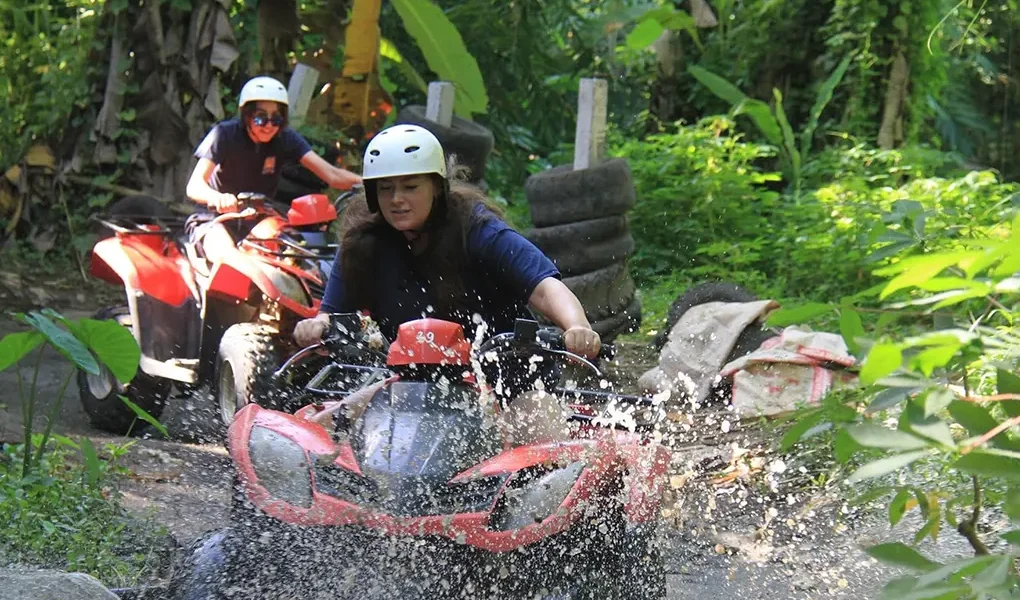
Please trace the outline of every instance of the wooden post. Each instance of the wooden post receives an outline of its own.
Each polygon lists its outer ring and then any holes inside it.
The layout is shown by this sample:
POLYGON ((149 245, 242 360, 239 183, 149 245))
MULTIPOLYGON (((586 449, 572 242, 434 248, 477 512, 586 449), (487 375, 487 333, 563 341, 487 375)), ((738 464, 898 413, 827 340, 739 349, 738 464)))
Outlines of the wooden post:
POLYGON ((293 72, 288 85, 289 119, 293 126, 300 125, 306 118, 312 97, 318 84, 319 72, 315 68, 299 62, 293 72))
POLYGON ((429 82, 425 118, 446 127, 451 127, 455 100, 455 90, 454 86, 451 82, 439 81, 429 82))
POLYGON ((604 156, 605 147, 608 89, 607 81, 603 79, 585 78, 580 81, 578 100, 578 118, 576 128, 574 160, 573 170, 587 169, 599 163, 604 156))

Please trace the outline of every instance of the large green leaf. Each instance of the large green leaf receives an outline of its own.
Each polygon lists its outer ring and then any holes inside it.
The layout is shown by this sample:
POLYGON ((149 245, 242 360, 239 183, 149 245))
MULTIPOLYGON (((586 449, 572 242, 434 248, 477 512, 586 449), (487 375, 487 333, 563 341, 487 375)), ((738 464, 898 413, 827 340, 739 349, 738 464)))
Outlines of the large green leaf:
POLYGON ((657 19, 650 18, 640 21, 628 35, 626 39, 626 43, 629 48, 638 50, 646 48, 657 40, 666 29, 657 19))
POLYGON ((915 451, 892 455, 866 464, 861 467, 850 476, 847 481, 853 483, 865 479, 877 477, 896 471, 929 454, 930 450, 918 450, 915 451))
POLYGON ((914 450, 926 447, 929 443, 923 439, 902 431, 890 429, 869 423, 847 427, 847 431, 856 442, 863 446, 873 448, 905 450, 914 450))
POLYGON ((401 73, 420 91, 426 95, 428 90, 428 85, 426 81, 410 63, 406 61, 392 41, 385 38, 380 38, 380 56, 387 59, 396 64, 401 73))
MULTIPOLYGON (((980 436, 990 431, 1000 424, 986 408, 973 402, 955 400, 949 404, 948 409, 953 418, 960 424, 965 427, 972 436, 980 436)), ((989 442, 993 445, 1006 449, 1020 452, 1020 442, 1009 437, 1008 432, 1001 432, 989 442)))
POLYGON ((852 55, 848 54, 840 63, 818 91, 815 103, 811 110, 808 123, 801 133, 800 153, 805 158, 810 153, 814 135, 820 117, 824 109, 831 100, 835 89, 840 83, 852 59, 852 55))
MULTIPOLYGON (((1020 394, 1020 377, 1009 371, 1002 369, 997 369, 997 392, 1000 394, 1020 394)), ((1020 400, 1011 400, 998 403, 1009 416, 1014 417, 1020 416, 1020 400)))
POLYGON ((840 319, 839 324, 840 332, 851 353, 857 354, 860 350, 857 339, 866 335, 860 315, 852 306, 842 306, 840 310, 840 319))
POLYGON ((784 147, 782 130, 780 125, 769 106, 763 101, 751 98, 746 98, 734 107, 734 116, 744 114, 748 115, 770 143, 779 147, 784 147))
POLYGON ((748 97, 738 88, 721 77, 697 65, 693 65, 688 68, 689 73, 697 79, 701 84, 706 86, 712 93, 734 106, 738 105, 748 97))
POLYGON ((921 571, 929 571, 941 565, 926 558, 910 547, 898 542, 892 542, 869 547, 864 550, 872 557, 885 563, 909 568, 921 571))
POLYGON ((488 100, 484 80, 474 57, 468 52, 460 34, 441 8, 428 0, 393 0, 393 4, 401 18, 405 28, 418 44, 430 68, 441 80, 453 82, 456 87, 456 113, 470 117, 474 114, 487 112, 488 100))
POLYGON ((790 325, 803 323, 830 312, 834 309, 833 305, 814 302, 810 302, 804 304, 787 308, 782 308, 771 313, 767 319, 767 325, 775 327, 784 327, 790 325))
POLYGON ((79 337, 120 382, 127 383, 133 379, 138 369, 141 353, 138 345, 131 331, 114 320, 103 320, 83 319, 79 321, 75 332, 79 337))
POLYGON ((933 278, 947 268, 958 263, 963 260, 971 258, 978 252, 959 251, 955 252, 937 253, 907 258, 894 265, 874 271, 879 275, 889 275, 897 273, 899 274, 889 282, 880 294, 882 300, 897 291, 924 283, 933 278))
POLYGON ((984 476, 1015 480, 1020 480, 1020 454, 1013 456, 987 451, 976 450, 963 456, 954 463, 953 467, 970 474, 984 476))
POLYGON ((38 312, 33 312, 21 317, 24 322, 30 325, 43 336, 59 352, 73 363, 78 368, 91 374, 98 375, 100 371, 100 367, 87 347, 70 332, 60 327, 48 317, 38 312))
POLYGON ((0 341, 0 371, 5 370, 18 362, 22 359, 40 344, 44 338, 39 332, 33 330, 6 334, 0 341))
POLYGON ((902 352, 899 346, 895 344, 883 343, 872 347, 860 372, 860 381, 866 385, 870 385, 897 370, 902 365, 902 352))

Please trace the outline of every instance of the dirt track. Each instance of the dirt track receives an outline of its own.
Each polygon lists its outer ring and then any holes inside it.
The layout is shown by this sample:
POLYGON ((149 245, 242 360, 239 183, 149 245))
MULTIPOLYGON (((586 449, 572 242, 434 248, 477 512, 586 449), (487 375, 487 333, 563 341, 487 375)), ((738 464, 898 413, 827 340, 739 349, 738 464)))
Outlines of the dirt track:
MULTIPOLYGON (((764 465, 773 460, 758 443, 762 435, 752 428, 721 433, 711 411, 692 415, 695 426, 685 441, 677 443, 671 474, 671 504, 665 515, 664 553, 669 575, 670 599, 739 598, 872 598, 888 575, 857 548, 862 541, 877 542, 886 529, 876 520, 865 520, 854 532, 836 520, 843 506, 830 495, 814 492, 775 493, 763 488, 764 465), (719 483, 718 476, 750 464, 747 475, 719 483)), ((164 523, 179 542, 185 544, 202 532, 225 523, 228 502, 229 464, 223 447, 134 438, 135 446, 124 461, 132 473, 122 485, 126 506, 164 523)), ((90 429, 72 381, 57 419, 56 432, 72 436, 87 436, 101 442, 126 441, 90 429)), ((0 411, 0 438, 7 441, 20 439, 21 414, 14 371, 0 373, 0 401, 7 407, 0 411)), ((39 382, 40 414, 45 414, 71 366, 52 350, 43 354, 39 382)), ((647 365, 648 356, 638 351, 630 355, 630 372, 647 365)), ((0 335, 16 329, 10 321, 0 322, 0 335)), ((65 310, 68 317, 88 316, 93 311, 65 310)), ((172 406, 165 415, 173 433, 175 413, 172 406)), ((908 518, 899 530, 910 526, 908 518)))

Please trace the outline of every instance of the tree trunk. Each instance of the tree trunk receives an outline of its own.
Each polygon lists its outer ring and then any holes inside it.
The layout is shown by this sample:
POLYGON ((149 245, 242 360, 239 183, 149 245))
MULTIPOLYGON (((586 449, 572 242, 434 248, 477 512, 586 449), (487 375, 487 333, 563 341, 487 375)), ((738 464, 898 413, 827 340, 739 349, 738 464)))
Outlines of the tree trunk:
POLYGON ((892 66, 887 88, 882 119, 877 141, 879 147, 883 149, 891 149, 904 140, 903 127, 903 114, 909 81, 910 73, 909 65, 903 51, 898 51, 892 66))

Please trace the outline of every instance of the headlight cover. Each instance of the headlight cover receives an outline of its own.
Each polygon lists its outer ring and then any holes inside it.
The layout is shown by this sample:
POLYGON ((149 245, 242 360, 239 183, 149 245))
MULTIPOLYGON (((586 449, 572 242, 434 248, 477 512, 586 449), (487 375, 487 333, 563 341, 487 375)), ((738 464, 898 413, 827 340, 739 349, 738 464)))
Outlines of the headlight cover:
POLYGON ((249 452, 258 482, 274 497, 296 506, 309 508, 312 504, 311 478, 306 454, 303 448, 288 438, 265 427, 254 426, 249 439, 249 452))
POLYGON ((512 483, 506 488, 500 501, 498 510, 493 516, 492 529, 506 531, 522 528, 546 519, 563 503, 585 466, 584 461, 575 461, 562 468, 529 474, 521 473, 518 478, 524 475, 526 481, 518 484, 512 483))

